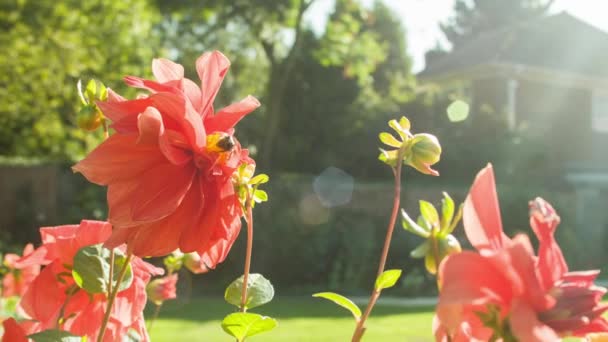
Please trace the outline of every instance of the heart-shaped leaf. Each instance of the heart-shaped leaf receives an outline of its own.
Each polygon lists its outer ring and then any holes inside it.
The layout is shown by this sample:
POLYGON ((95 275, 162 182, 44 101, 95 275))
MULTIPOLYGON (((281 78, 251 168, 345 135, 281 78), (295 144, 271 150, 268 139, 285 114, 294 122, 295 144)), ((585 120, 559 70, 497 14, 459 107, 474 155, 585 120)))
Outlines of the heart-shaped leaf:
MULTIPOLYGON (((250 309, 270 302, 274 296, 274 289, 270 281, 265 278, 260 274, 253 273, 248 275, 248 285, 247 292, 246 309, 250 309)), ((225 300, 229 303, 234 305, 240 308, 243 282, 243 275, 234 281, 226 288, 225 295, 225 300)))
POLYGON ((402 273, 402 271, 398 269, 394 269, 390 270, 385 270, 376 280, 375 285, 375 289, 378 291, 388 288, 393 287, 396 283, 400 277, 402 273))
MULTIPOLYGON (((81 248, 74 257, 72 275, 77 285, 89 293, 108 293, 108 282, 110 270, 110 250, 103 247, 102 243, 81 248)), ((113 285, 114 287, 127 258, 120 250, 115 250, 114 264, 113 269, 113 285)), ((131 285, 133 278, 131 266, 129 263, 124 277, 119 285, 119 291, 126 289, 131 285)))
POLYGON ((274 329, 278 324, 276 320, 269 317, 258 315, 260 314, 237 312, 229 315, 225 317, 221 324, 223 330, 230 335, 236 338, 240 342, 244 341, 248 337, 274 329))

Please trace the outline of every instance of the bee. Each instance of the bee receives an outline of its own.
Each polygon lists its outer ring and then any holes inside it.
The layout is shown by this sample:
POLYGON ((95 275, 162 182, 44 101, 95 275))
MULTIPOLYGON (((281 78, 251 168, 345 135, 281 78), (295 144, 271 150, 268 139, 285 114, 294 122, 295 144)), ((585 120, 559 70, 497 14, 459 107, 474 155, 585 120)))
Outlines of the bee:
POLYGON ((236 144, 232 135, 227 135, 222 137, 217 141, 216 146, 224 152, 227 152, 232 150, 236 144))
POLYGON ((232 135, 224 133, 215 133, 207 136, 207 148, 209 151, 222 153, 223 152, 231 152, 236 145, 236 142, 232 135))

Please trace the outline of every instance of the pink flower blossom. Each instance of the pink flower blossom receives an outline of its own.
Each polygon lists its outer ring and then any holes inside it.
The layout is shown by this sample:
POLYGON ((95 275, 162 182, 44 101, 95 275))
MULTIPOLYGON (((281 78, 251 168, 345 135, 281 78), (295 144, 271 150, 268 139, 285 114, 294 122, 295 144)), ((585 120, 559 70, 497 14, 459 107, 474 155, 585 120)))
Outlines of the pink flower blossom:
POLYGON ((441 289, 434 328, 437 340, 445 341, 449 335, 452 341, 485 341, 493 337, 514 338, 520 341, 554 341, 565 335, 582 336, 586 333, 608 332, 608 324, 601 315, 608 307, 599 303, 606 290, 593 284, 598 272, 594 271, 569 273, 561 251, 553 236, 560 219, 550 204, 539 198, 530 203, 531 225, 539 240, 539 249, 537 257, 527 236, 520 234, 511 239, 503 233, 493 171, 490 164, 478 174, 465 202, 463 218, 466 236, 477 252, 467 251, 450 256, 441 264, 439 275, 441 289))

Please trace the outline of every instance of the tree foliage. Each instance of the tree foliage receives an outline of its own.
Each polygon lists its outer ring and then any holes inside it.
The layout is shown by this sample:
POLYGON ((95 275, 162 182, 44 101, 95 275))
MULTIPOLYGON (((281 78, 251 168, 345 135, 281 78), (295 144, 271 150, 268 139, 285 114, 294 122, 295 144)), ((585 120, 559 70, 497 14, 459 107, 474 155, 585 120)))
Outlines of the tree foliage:
POLYGON ((139 74, 149 66, 155 44, 152 28, 158 16, 145 0, 112 1, 108 0, 68 0, 59 2, 30 0, 10 0, 0 4, 0 23, 3 33, 0 37, 0 118, 0 155, 38 156, 62 159, 77 159, 98 143, 101 133, 91 134, 77 128, 76 119, 79 103, 76 87, 78 78, 87 79, 93 77, 103 80, 112 80, 110 86, 122 86, 119 81, 125 74, 139 74))
POLYGON ((454 15, 440 26, 446 37, 456 49, 471 39, 482 33, 509 25, 515 22, 523 21, 540 16, 545 15, 554 1, 552 0, 514 0, 510 1, 498 0, 457 0, 454 5, 454 15))

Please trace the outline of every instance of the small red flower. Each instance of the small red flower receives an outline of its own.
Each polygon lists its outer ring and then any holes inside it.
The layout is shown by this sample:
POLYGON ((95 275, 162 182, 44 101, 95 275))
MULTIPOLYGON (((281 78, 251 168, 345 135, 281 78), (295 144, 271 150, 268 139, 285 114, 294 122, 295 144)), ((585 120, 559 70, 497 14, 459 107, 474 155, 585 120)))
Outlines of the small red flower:
MULTIPOLYGON (((111 235, 111 225, 106 222, 84 220, 78 225, 40 228, 43 245, 29 255, 17 261, 17 265, 27 267, 34 265, 46 265, 28 288, 19 304, 22 311, 30 318, 38 322, 31 333, 59 327, 78 336, 86 336, 92 340, 96 338, 100 328, 107 302, 106 294, 90 294, 79 288, 73 280, 71 270, 73 259, 79 249, 86 246, 102 243, 111 235)), ((162 274, 162 270, 152 266, 135 257, 132 261, 134 279, 130 287, 118 293, 104 338, 105 341, 114 341, 125 335, 129 329, 135 329, 146 342, 148 337, 143 324, 143 311, 146 301, 146 286, 152 275, 162 274)))
MULTIPOLYGON (((25 267, 22 267, 16 263, 21 257, 16 254, 6 254, 4 260, 4 266, 8 268, 9 271, 2 280, 2 297, 22 296, 29 285, 40 272, 40 265, 33 265, 25 267)), ((23 258, 33 253, 34 249, 32 243, 25 246, 23 253, 23 258)))
POLYGON ((147 286, 147 290, 148 298, 151 302, 157 305, 161 305, 165 300, 173 299, 176 298, 176 286, 178 279, 178 275, 179 274, 175 273, 170 275, 152 280, 147 286))
POLYGON ((108 101, 98 103, 105 116, 112 120, 116 133, 99 146, 73 168, 94 183, 108 186, 109 220, 115 229, 106 246, 113 247, 126 242, 129 249, 138 256, 163 256, 179 248, 185 253, 197 251, 209 267, 214 267, 225 259, 240 230, 242 212, 230 178, 241 163, 254 164, 234 137, 234 124, 261 104, 251 96, 214 113, 213 102, 230 64, 227 58, 219 52, 204 53, 196 62, 196 69, 201 80, 200 87, 184 76, 183 66, 164 59, 155 59, 151 66, 157 82, 130 76, 124 79, 128 85, 149 90, 150 96, 128 101, 110 90, 108 101))
POLYGON ((606 290, 593 284, 598 272, 593 271, 569 273, 560 248, 553 236, 560 219, 550 204, 539 198, 530 203, 531 225, 539 240, 539 249, 537 257, 527 236, 518 234, 511 240, 503 232, 492 167, 489 165, 478 174, 464 205, 463 222, 467 238, 478 252, 467 251, 450 256, 441 264, 439 275, 441 289, 434 328, 437 340, 466 341, 484 341, 493 336, 514 338, 520 341, 554 341, 565 335, 583 336, 588 333, 608 332, 608 324, 601 316, 608 307, 599 303, 606 290))

